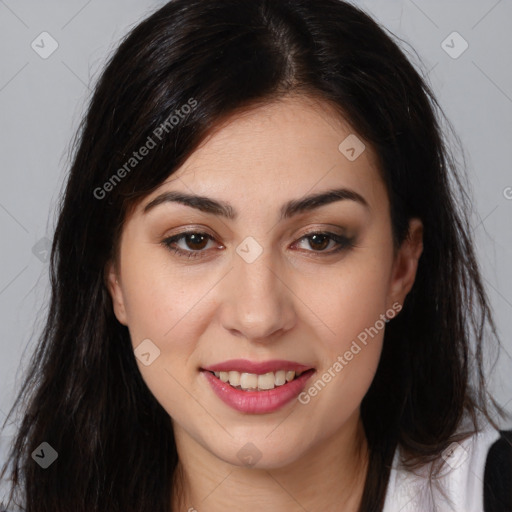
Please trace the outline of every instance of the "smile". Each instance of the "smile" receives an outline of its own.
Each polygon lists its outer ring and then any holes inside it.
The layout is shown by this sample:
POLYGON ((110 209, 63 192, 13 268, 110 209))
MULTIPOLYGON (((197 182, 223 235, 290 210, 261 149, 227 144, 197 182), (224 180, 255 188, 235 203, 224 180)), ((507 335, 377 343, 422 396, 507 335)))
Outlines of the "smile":
POLYGON ((249 390, 257 390, 259 391, 273 389, 289 382, 300 376, 303 372, 296 373, 294 370, 279 370, 276 372, 269 372, 260 375, 253 373, 243 373, 233 370, 229 371, 213 372, 212 373, 223 382, 229 383, 232 387, 246 391, 249 390))
POLYGON ((279 409, 297 397, 304 389, 309 378, 315 373, 315 369, 311 368, 298 373, 292 370, 280 370, 263 374, 255 374, 233 370, 229 371, 215 372, 203 369, 201 371, 215 395, 232 408, 242 413, 255 414, 271 413, 279 409))

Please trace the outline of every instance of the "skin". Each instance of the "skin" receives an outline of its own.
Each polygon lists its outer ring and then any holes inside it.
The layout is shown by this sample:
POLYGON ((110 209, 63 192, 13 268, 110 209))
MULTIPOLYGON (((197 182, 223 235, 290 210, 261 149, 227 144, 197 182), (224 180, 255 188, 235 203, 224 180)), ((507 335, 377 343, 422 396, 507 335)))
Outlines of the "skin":
POLYGON ((294 400, 271 414, 242 414, 223 403, 213 392, 198 368, 233 358, 245 358, 253 360, 286 359, 313 366, 317 372, 308 383, 309 387, 345 353, 359 334, 374 324, 394 304, 402 305, 414 282, 422 247, 422 225, 420 219, 411 219, 409 239, 394 253, 387 192, 378 172, 376 156, 369 145, 355 161, 349 161, 337 147, 354 130, 327 105, 306 97, 291 97, 238 114, 219 125, 181 167, 157 190, 143 200, 126 219, 122 234, 118 261, 107 266, 108 285, 117 319, 128 327, 134 348, 149 337, 161 353, 148 367, 137 361, 142 375, 152 393, 172 418, 180 464, 175 480, 183 489, 181 501, 177 493, 172 496, 176 510, 223 512, 230 509, 281 511, 358 511, 368 464, 367 444, 360 416, 360 404, 373 379, 381 353, 384 329, 380 330, 326 386, 305 405, 294 400), (279 211, 284 202, 337 187, 348 187, 367 199, 369 210, 352 200, 337 201, 279 222, 279 211), (197 194, 229 202, 238 213, 237 220, 226 219, 177 203, 164 203, 144 214, 143 207, 162 192, 171 190, 197 194), (200 243, 184 238, 174 244, 186 251, 202 251, 203 258, 187 259, 161 244, 164 239, 186 230, 207 233, 214 238, 200 243), (355 246, 332 254, 337 245, 332 239, 312 241, 304 235, 324 231, 355 236, 355 246), (235 249, 250 235, 264 250, 252 264, 240 257, 235 249), (261 457, 253 467, 245 466, 236 453, 250 441, 261 457))

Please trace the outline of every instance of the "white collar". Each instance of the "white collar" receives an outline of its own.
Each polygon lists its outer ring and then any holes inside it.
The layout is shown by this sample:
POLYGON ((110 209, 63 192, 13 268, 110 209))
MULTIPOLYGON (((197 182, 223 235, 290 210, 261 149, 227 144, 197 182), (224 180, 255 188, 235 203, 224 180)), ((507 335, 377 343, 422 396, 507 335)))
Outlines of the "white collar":
POLYGON ((399 447, 395 450, 383 512, 484 512, 483 503, 484 478, 485 464, 488 452, 492 444, 500 437, 500 433, 486 421, 483 429, 459 444, 453 444, 454 452, 441 472, 439 480, 446 494, 452 501, 451 505, 438 490, 435 484, 429 486, 428 477, 431 464, 424 465, 414 473, 406 470, 400 463, 401 451, 399 447))

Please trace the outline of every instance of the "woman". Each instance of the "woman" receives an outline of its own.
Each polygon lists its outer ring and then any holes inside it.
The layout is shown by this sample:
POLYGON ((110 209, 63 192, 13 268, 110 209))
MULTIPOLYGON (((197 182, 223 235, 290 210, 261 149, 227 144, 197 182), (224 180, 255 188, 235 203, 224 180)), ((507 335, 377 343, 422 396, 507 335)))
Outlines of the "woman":
POLYGON ((378 511, 510 510, 511 432, 500 431, 493 415, 507 416, 488 395, 483 372, 484 327, 497 336, 473 250, 464 195, 455 196, 463 184, 452 163, 438 123, 439 107, 428 87, 391 38, 369 16, 341 0, 172 0, 132 30, 112 57, 100 79, 81 128, 53 242, 51 264, 52 297, 46 326, 17 404, 25 401, 25 415, 11 452, 13 485, 27 511, 146 511, 295 510, 378 511))

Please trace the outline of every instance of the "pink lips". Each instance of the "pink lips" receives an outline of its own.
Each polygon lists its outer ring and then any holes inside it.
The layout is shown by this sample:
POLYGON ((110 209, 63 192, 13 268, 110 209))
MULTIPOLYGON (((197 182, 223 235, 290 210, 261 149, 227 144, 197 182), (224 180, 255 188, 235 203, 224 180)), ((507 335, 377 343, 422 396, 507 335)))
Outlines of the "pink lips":
POLYGON ((225 403, 239 412, 254 414, 260 414, 274 412, 298 396, 304 388, 308 379, 316 372, 313 368, 295 362, 280 360, 274 360, 257 363, 241 359, 237 359, 202 368, 201 372, 205 377, 216 395, 225 403), (268 372, 275 372, 279 370, 293 370, 297 372, 303 372, 300 376, 289 382, 270 390, 254 391, 245 391, 234 388, 227 382, 223 382, 211 372, 220 371, 229 371, 231 370, 261 375, 268 372))
POLYGON ((216 371, 234 371, 257 374, 259 375, 280 370, 293 370, 298 373, 312 368, 313 367, 300 364, 295 362, 284 360, 271 360, 260 362, 255 362, 245 359, 234 359, 213 365, 203 367, 202 369, 215 372, 216 371))

